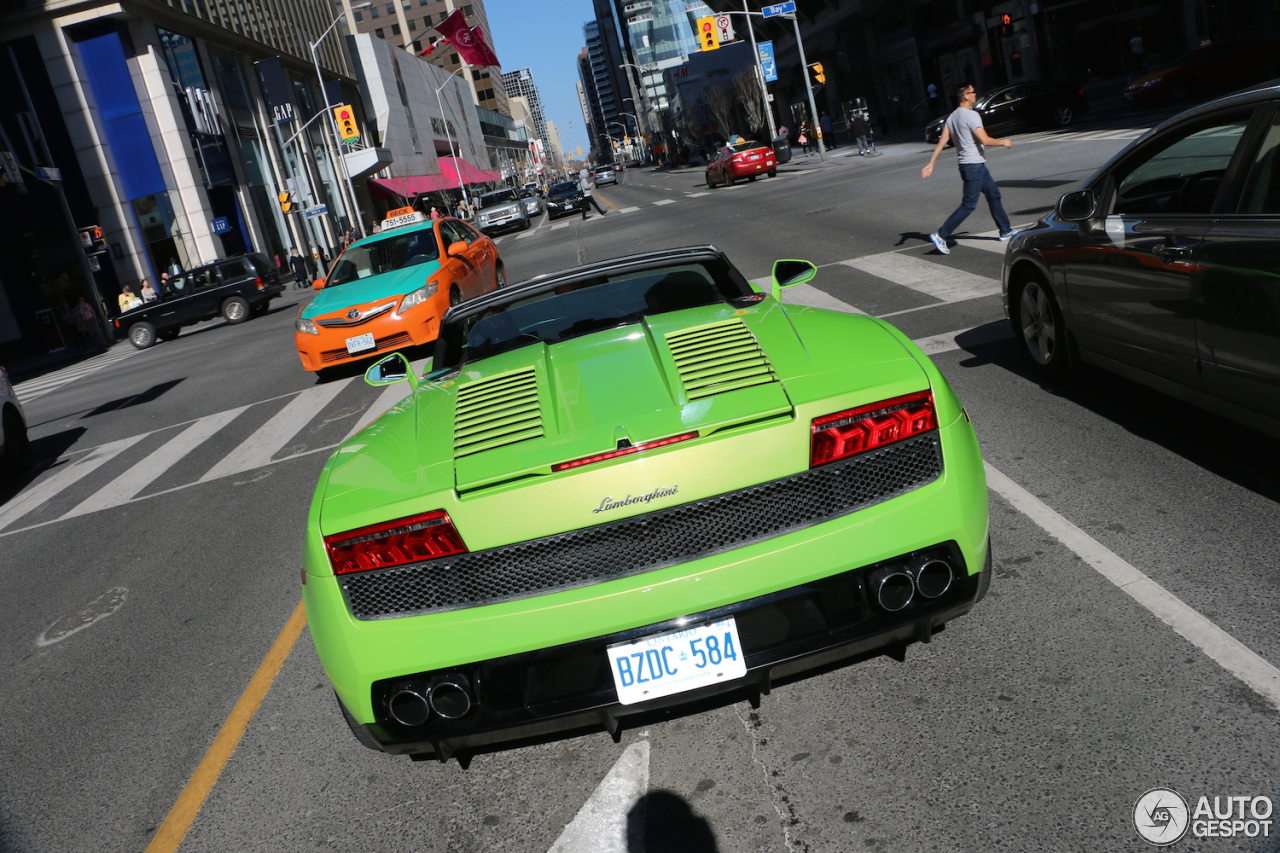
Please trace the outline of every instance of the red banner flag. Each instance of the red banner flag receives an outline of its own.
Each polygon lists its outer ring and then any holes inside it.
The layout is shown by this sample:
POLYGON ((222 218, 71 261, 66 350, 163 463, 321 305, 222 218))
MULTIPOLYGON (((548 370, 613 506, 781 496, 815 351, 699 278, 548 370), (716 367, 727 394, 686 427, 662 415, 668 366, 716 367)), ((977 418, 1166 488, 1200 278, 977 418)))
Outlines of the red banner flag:
POLYGON ((437 47, 449 44, 448 40, 442 38, 433 42, 426 48, 418 54, 419 57, 426 58, 430 56, 437 47))
POLYGON ((500 64, 479 27, 468 27, 461 9, 457 9, 434 28, 454 47, 465 64, 476 67, 499 66, 500 64))

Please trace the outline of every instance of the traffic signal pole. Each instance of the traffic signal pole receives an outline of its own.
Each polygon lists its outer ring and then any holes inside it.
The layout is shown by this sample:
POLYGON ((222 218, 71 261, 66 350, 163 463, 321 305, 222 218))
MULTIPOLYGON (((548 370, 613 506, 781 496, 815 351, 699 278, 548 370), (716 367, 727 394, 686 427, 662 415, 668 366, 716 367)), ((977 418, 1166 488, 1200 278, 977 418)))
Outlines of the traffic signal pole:
POLYGON ((801 67, 804 71, 808 102, 813 123, 811 130, 816 138, 821 162, 827 162, 826 149, 819 119, 813 94, 813 87, 809 85, 808 72, 809 67, 805 53, 798 24, 798 15, 793 13, 786 16, 792 19, 795 32, 796 43, 799 51, 801 67))

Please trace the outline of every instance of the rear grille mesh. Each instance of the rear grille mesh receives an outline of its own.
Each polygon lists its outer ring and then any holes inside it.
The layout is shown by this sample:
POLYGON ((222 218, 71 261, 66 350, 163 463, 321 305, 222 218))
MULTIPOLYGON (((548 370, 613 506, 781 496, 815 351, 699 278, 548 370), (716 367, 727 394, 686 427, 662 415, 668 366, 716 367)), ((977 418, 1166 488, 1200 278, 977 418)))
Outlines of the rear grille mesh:
POLYGON ((730 391, 776 381, 776 376, 767 357, 753 334, 739 319, 700 327, 667 334, 666 340, 675 362, 681 381, 690 400, 695 400, 730 391))
POLYGON ((640 574, 738 548, 834 519, 882 502, 932 482, 942 474, 942 458, 936 431, 805 472, 699 501, 552 536, 406 566, 344 576, 339 580, 354 617, 367 620, 457 610, 565 590, 640 574))
POLYGON ((544 432, 535 369, 527 369, 463 385, 458 392, 455 413, 454 436, 454 453, 459 457, 543 436, 544 432))

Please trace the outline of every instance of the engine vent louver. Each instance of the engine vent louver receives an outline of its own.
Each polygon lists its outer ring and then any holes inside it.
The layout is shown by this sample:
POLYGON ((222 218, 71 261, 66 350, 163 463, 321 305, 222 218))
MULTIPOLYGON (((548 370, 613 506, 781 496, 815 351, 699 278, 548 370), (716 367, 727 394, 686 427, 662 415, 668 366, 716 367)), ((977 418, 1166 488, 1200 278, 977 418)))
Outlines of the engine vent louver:
POLYGON ((739 319, 667 334, 666 340, 674 359, 684 390, 691 401, 735 390, 775 382, 777 378, 768 359, 752 332, 739 319))
POLYGON ((460 457, 544 436, 544 432, 535 369, 530 368, 464 385, 458 391, 455 411, 454 434, 454 454, 460 457))

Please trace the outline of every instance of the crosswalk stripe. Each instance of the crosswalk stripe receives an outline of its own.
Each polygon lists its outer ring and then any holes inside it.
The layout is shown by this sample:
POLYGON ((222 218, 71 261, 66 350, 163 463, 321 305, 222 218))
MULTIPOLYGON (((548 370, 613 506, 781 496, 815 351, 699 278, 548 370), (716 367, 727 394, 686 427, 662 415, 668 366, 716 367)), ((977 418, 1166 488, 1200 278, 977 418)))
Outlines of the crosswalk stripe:
POLYGON ((322 411, 353 379, 348 379, 315 386, 300 393, 249 437, 202 476, 198 482, 206 482, 267 465, 278 451, 312 419, 322 411))
POLYGON ((641 208, 634 206, 629 206, 631 207, 622 208, 617 211, 619 213, 630 213, 638 211, 641 208))
POLYGON ((696 198, 706 196, 711 194, 705 191, 701 192, 691 193, 686 194, 688 198, 696 198))
POLYGON ((63 518, 71 518, 126 503, 199 446, 250 407, 242 406, 202 418, 192 423, 160 447, 64 515, 63 518))
POLYGON ((0 509, 0 530, 50 500, 66 488, 108 462, 151 433, 147 432, 96 447, 74 463, 67 464, 64 468, 29 490, 19 494, 12 502, 0 509))
POLYGON ((568 222, 559 222, 549 227, 551 231, 558 230, 567 227, 573 223, 570 221, 568 222))
POLYGON ((64 369, 13 385, 20 401, 30 402, 67 384, 97 371, 130 356, 136 355, 139 351, 132 347, 119 344, 111 350, 64 369))
POLYGON ((998 281, 934 263, 917 257, 897 252, 890 252, 846 260, 841 263, 947 302, 960 301, 1000 293, 1000 285, 998 281))
POLYGON ((986 232, 974 234, 966 234, 955 238, 958 246, 979 249, 1002 255, 1004 254, 1008 244, 998 240, 999 233, 997 229, 986 232))
POLYGON ((652 204, 656 206, 660 206, 667 205, 675 203, 675 199, 661 199, 652 202, 652 204))

